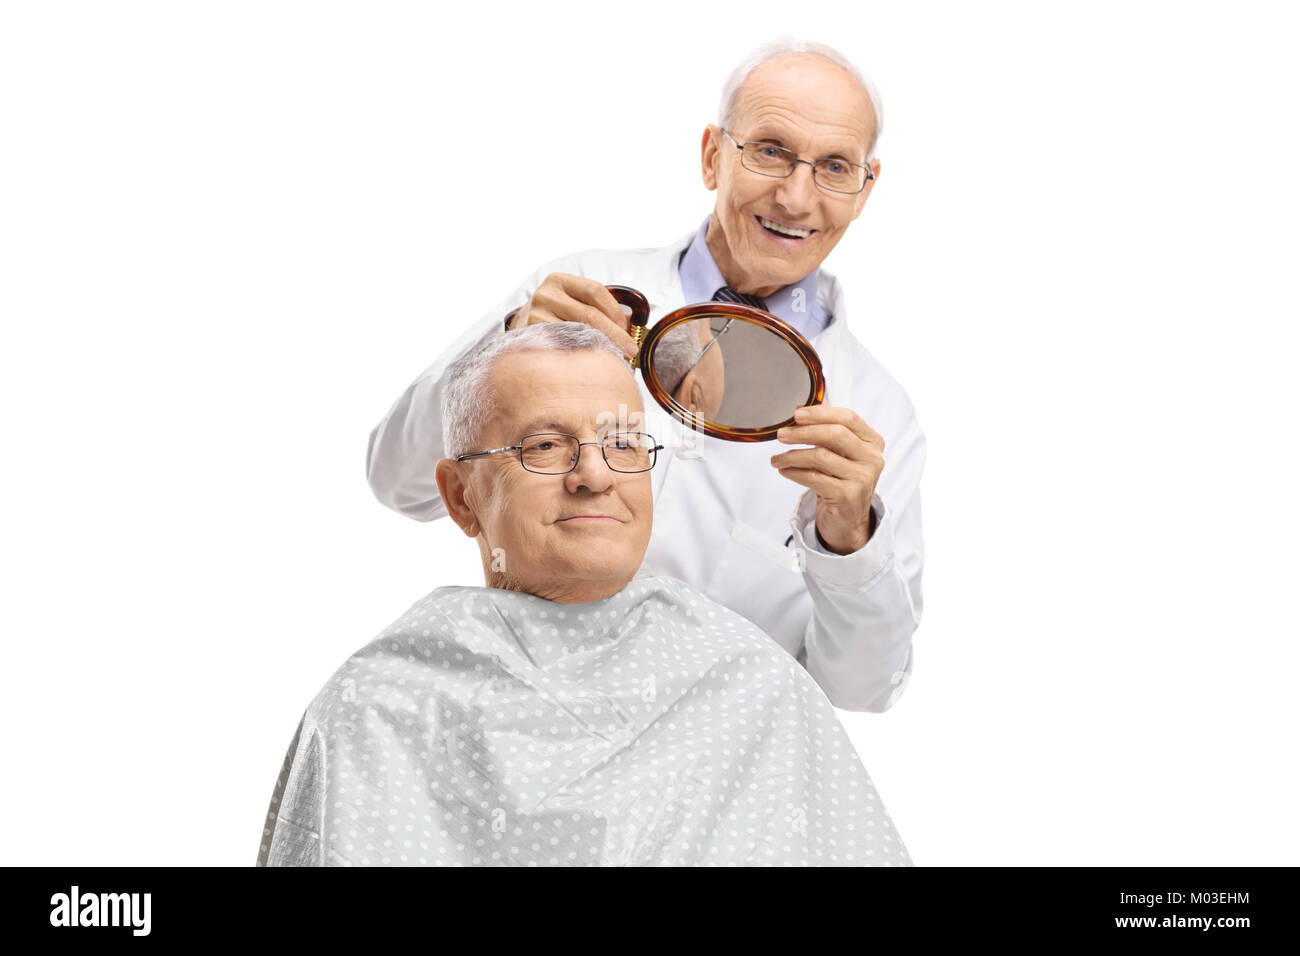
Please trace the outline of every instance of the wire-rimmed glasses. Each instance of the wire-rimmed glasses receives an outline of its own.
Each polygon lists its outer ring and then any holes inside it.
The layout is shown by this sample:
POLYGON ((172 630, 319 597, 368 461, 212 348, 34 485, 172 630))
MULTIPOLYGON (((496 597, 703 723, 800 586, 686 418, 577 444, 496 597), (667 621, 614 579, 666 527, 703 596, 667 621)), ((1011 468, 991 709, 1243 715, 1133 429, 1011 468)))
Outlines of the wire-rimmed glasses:
POLYGON ((606 463, 611 470, 622 473, 636 473, 651 470, 657 461, 657 451, 665 446, 656 443, 651 434, 640 432, 618 432, 604 436, 600 441, 582 442, 575 436, 564 433, 544 432, 524 436, 517 445, 459 455, 455 460, 460 461, 507 451, 517 451, 521 466, 531 472, 550 475, 565 474, 575 469, 579 461, 582 445, 595 445, 600 447, 606 463))
POLYGON ((814 161, 800 159, 793 150, 767 142, 753 141, 740 143, 724 128, 718 127, 740 151, 742 166, 761 175, 783 178, 789 177, 798 163, 807 163, 812 167, 813 180, 821 187, 838 193, 851 194, 860 193, 867 183, 875 178, 870 167, 839 158, 826 158, 814 161))

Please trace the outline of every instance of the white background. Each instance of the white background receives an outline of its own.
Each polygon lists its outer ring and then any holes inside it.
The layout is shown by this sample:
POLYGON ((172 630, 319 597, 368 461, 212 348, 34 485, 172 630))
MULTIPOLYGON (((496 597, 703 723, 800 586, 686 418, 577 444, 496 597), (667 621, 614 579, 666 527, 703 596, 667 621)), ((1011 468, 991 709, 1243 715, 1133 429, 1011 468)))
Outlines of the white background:
POLYGON ((882 174, 863 213, 825 265, 845 282, 853 330, 909 390, 930 443, 922 489, 927 560, 913 681, 885 715, 840 712, 917 864, 1297 864, 1296 822, 1297 331, 1298 191, 1296 31, 1283 4, 1028 3, 456 4, 222 2, 216 3, 6 3, 0 10, 0 398, 2 402, 3 863, 252 865, 275 778, 301 710, 341 662, 437 585, 483 583, 476 546, 448 521, 422 525, 378 505, 363 476, 367 435, 401 391, 459 332, 545 260, 586 247, 660 246, 695 228, 714 202, 699 180, 699 141, 729 69, 756 44, 783 32, 834 43, 874 78, 883 96, 882 174))

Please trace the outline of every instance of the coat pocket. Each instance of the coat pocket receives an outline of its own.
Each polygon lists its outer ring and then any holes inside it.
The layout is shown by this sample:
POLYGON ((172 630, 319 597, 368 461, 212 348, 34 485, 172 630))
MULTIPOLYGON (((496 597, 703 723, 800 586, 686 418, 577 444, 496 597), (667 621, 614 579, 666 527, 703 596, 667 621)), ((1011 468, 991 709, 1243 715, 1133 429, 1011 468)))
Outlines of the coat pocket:
POLYGON ((778 566, 797 573, 803 570, 797 549, 792 546, 785 546, 782 540, 778 540, 770 534, 765 533, 744 522, 736 521, 733 526, 732 537, 736 543, 757 554, 778 566))

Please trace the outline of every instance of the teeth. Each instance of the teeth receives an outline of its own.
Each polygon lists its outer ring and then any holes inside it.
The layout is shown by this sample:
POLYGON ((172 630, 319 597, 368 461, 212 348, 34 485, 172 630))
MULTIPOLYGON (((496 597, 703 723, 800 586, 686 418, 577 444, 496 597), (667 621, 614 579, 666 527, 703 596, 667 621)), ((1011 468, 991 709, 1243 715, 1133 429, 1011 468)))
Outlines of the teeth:
POLYGON ((787 227, 767 219, 763 217, 759 216, 760 223, 767 228, 785 235, 797 238, 805 238, 811 235, 811 230, 804 230, 787 227))

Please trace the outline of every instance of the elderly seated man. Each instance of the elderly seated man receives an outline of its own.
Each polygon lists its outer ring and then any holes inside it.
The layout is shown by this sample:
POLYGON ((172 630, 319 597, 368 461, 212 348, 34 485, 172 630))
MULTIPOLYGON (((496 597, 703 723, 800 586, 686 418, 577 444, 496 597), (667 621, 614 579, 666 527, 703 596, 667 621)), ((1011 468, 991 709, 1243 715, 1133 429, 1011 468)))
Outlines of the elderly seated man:
POLYGON ((578 322, 536 324, 487 340, 454 363, 441 398, 448 455, 436 463, 436 482, 451 518, 479 545, 485 586, 439 586, 340 666, 304 712, 275 787, 257 865, 913 865, 890 817, 827 697, 794 657, 746 619, 672 578, 638 574, 653 522, 650 472, 660 446, 635 428, 643 411, 633 371, 608 336, 578 322))

